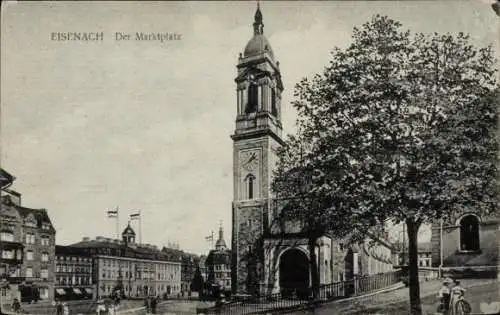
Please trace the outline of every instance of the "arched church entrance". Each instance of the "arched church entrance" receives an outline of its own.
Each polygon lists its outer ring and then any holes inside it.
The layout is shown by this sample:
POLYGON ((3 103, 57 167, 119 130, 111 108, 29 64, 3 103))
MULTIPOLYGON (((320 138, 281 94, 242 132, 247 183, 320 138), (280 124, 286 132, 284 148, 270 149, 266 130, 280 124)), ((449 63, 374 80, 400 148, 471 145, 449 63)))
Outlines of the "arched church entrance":
POLYGON ((299 298, 307 298, 309 289, 309 261, 307 255, 300 250, 295 248, 286 250, 280 257, 279 270, 279 280, 280 290, 283 297, 291 297, 295 295, 299 298))

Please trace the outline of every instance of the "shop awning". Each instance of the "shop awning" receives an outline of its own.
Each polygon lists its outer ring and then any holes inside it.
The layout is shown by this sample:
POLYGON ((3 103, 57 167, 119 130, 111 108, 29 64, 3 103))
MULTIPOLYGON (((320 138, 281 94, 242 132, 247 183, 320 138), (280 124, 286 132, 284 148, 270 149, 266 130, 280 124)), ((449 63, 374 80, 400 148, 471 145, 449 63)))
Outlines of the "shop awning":
POLYGON ((76 294, 80 295, 83 293, 79 290, 81 289, 75 288, 73 288, 73 292, 76 294))
POLYGON ((64 289, 58 288, 57 287, 56 292, 58 295, 65 295, 66 293, 64 289))
POLYGON ((92 294, 93 292, 91 288, 86 288, 84 289, 88 294, 92 294))

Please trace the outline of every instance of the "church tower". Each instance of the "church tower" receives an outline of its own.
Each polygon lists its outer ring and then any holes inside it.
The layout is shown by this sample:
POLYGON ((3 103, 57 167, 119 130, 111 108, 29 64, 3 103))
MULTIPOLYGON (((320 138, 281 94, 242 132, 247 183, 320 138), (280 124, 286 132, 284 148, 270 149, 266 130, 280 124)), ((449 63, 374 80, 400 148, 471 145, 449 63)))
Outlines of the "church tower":
POLYGON ((253 29, 253 36, 238 59, 236 83, 237 98, 236 107, 236 124, 234 133, 231 137, 233 141, 233 177, 234 193, 232 209, 232 289, 234 293, 251 294, 262 289, 263 283, 263 271, 264 255, 262 246, 263 237, 267 231, 269 224, 271 197, 271 180, 273 168, 277 161, 276 150, 283 144, 281 118, 281 96, 283 88, 279 66, 269 42, 264 33, 263 16, 258 5, 254 18, 253 29))

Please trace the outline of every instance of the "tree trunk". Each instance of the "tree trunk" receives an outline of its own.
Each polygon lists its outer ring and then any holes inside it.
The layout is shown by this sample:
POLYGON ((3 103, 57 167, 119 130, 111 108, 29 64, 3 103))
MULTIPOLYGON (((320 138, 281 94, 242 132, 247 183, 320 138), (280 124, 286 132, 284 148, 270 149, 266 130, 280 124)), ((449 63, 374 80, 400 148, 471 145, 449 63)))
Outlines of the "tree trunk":
POLYGON ((408 219, 406 220, 408 239, 408 250, 409 258, 408 265, 409 287, 410 303, 411 311, 411 315, 422 315, 421 301, 420 296, 420 292, 418 272, 418 249, 417 247, 419 224, 412 219, 408 219))
POLYGON ((319 297, 319 276, 318 272, 317 259, 315 251, 317 241, 317 237, 313 236, 309 236, 309 242, 308 246, 309 250, 310 262, 311 282, 313 300, 317 300, 319 297))

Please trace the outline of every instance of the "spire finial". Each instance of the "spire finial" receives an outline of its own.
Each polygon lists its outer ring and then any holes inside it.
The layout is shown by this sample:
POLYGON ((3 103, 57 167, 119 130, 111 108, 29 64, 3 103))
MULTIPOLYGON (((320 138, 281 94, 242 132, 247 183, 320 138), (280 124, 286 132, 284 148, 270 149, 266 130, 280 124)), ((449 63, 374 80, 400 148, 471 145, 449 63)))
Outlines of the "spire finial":
POLYGON ((261 12, 260 9, 260 1, 257 1, 257 9, 255 14, 254 19, 255 20, 253 24, 254 28, 254 35, 262 35, 263 33, 263 29, 264 25, 262 21, 263 21, 263 17, 261 12))

